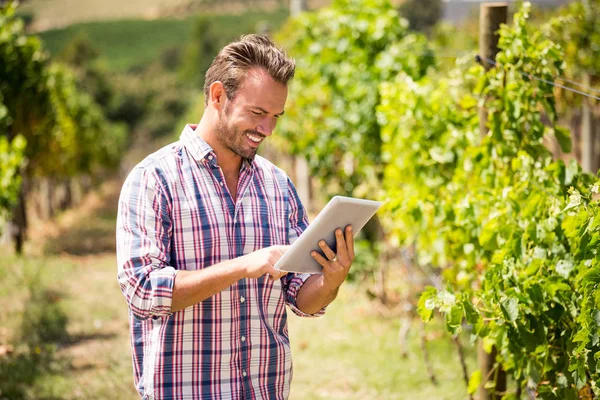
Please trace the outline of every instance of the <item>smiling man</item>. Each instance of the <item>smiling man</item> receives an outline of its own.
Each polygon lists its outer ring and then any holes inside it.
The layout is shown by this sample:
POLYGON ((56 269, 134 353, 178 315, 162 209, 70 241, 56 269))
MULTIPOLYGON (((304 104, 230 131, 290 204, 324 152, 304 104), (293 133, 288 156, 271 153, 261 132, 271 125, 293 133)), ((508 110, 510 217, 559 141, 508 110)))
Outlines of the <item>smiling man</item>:
POLYGON ((179 140, 149 156, 132 170, 122 189, 117 224, 118 279, 129 308, 134 379, 138 392, 145 399, 285 399, 289 395, 292 370, 290 347, 286 319, 286 303, 295 314, 308 317, 322 315, 344 281, 354 258, 352 228, 337 231, 337 249, 333 250, 322 242, 321 247, 327 259, 317 254, 312 255, 323 267, 323 275, 287 274, 273 268, 277 261, 308 225, 306 213, 291 181, 283 171, 256 154, 260 144, 272 134, 278 118, 284 114, 288 83, 294 75, 295 63, 266 36, 248 35, 222 49, 206 74, 205 89, 206 107, 199 125, 186 125, 179 140))

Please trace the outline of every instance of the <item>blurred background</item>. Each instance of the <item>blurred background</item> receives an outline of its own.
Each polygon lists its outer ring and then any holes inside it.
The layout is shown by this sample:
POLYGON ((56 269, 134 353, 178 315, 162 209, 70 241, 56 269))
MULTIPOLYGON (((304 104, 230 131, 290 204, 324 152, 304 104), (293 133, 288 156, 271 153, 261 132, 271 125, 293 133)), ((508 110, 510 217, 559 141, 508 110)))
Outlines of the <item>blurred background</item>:
POLYGON ((295 368, 291 399, 388 399, 597 398, 599 301, 595 296, 598 233, 596 172, 600 166, 600 0, 508 2, 505 8, 483 8, 486 2, 474 0, 153 0, 138 1, 90 0, 0 0, 0 399, 135 399, 126 306, 116 281, 115 228, 117 197, 126 174, 146 155, 177 139, 185 123, 198 123, 203 112, 203 75, 220 48, 245 33, 268 33, 297 60, 297 74, 290 88, 286 114, 260 153, 288 171, 313 218, 334 194, 385 200, 386 206, 357 239, 357 257, 348 282, 324 318, 304 320, 289 316, 295 368))

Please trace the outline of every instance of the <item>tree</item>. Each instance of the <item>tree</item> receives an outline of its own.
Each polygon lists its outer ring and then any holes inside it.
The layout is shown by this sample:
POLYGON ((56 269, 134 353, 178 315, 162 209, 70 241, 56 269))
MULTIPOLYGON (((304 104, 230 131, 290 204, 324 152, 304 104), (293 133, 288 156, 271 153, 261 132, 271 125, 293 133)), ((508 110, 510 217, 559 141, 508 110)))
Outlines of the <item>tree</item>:
POLYGON ((231 37, 224 37, 216 32, 214 24, 211 18, 206 16, 199 16, 194 23, 192 31, 192 35, 185 48, 184 53, 183 62, 181 68, 181 75, 183 79, 196 86, 202 88, 204 81, 204 76, 221 47, 222 47, 230 41, 231 37))
MULTIPOLYGON (((21 179, 19 172, 23 165, 23 153, 26 143, 22 136, 15 137, 11 143, 6 136, 0 136, 0 221, 3 220, 15 204, 20 189, 21 179)), ((7 116, 7 108, 3 105, 1 93, 0 95, 0 127, 6 130, 7 116)))
MULTIPOLYGON (((6 112, 6 121, 1 134, 11 141, 20 134, 28 142, 24 150, 26 161, 22 174, 25 181, 37 176, 70 176, 80 173, 93 173, 105 166, 114 165, 117 161, 124 142, 124 131, 122 127, 110 125, 99 108, 88 95, 79 91, 73 74, 63 66, 51 64, 37 37, 25 35, 23 22, 15 16, 15 4, 9 3, 0 10, 0 92, 6 112)), ((27 225, 25 201, 26 185, 21 187, 16 208, 13 212, 14 236, 17 252, 21 253, 27 225)))

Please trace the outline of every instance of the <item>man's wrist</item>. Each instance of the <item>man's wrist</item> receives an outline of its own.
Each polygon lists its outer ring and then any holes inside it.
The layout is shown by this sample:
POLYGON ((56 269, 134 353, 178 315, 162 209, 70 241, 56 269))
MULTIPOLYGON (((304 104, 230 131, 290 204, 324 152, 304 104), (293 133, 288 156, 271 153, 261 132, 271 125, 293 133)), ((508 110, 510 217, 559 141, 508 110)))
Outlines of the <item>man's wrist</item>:
POLYGON ((225 267, 233 271, 233 276, 236 281, 246 278, 248 274, 247 270, 247 266, 244 261, 242 256, 237 258, 229 260, 225 262, 225 267))

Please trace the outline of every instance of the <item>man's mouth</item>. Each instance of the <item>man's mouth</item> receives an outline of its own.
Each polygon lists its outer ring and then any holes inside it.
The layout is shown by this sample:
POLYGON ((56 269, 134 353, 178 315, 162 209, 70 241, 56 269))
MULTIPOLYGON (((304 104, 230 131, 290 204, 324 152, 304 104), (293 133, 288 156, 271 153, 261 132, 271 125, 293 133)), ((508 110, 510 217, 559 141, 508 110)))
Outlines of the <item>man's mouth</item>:
POLYGON ((254 143, 258 144, 261 143, 264 138, 264 136, 262 135, 250 133, 247 132, 246 134, 249 139, 254 143))

